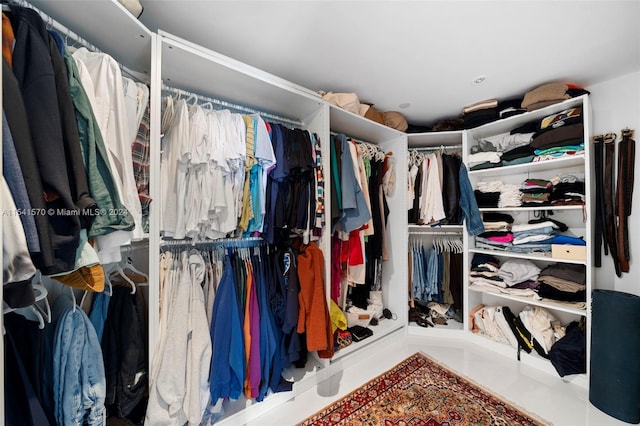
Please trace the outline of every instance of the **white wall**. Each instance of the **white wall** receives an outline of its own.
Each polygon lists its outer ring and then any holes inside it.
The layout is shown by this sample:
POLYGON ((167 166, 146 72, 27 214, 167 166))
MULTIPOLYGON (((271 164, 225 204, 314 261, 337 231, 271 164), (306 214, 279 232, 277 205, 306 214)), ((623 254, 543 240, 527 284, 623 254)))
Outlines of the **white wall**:
MULTIPOLYGON (((633 140, 640 141, 640 70, 636 72, 619 77, 588 87, 591 95, 593 118, 593 134, 597 135, 612 132, 616 133, 619 141, 621 130, 627 127, 635 131, 633 140)), ((629 219, 630 263, 630 272, 622 274, 621 279, 616 276, 611 257, 602 255, 602 268, 596 268, 594 272, 594 284, 596 288, 617 290, 640 295, 640 239, 638 235, 640 231, 640 185, 636 183, 633 195, 632 213, 629 219)), ((640 153, 636 152, 635 163, 635 181, 640 183, 640 153)), ((637 142, 636 151, 640 151, 640 146, 637 142)))

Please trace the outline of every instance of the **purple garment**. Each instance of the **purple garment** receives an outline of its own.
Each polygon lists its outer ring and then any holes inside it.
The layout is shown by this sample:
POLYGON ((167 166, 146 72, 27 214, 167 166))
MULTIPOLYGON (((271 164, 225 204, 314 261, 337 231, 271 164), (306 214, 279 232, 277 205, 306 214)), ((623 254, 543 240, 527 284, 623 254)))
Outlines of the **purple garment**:
POLYGON ((261 378, 260 338, 260 315, 256 290, 256 281, 253 269, 252 268, 250 278, 251 282, 248 300, 251 342, 250 345, 250 353, 248 365, 250 397, 254 399, 258 397, 261 378))

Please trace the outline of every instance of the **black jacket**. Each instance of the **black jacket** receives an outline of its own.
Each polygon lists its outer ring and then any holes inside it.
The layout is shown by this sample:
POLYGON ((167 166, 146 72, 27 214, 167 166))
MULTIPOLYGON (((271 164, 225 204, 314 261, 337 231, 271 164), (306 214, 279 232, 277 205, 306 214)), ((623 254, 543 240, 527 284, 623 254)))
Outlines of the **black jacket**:
POLYGON ((82 228, 89 229, 94 217, 91 213, 97 207, 96 202, 90 197, 86 170, 83 161, 74 106, 71 96, 66 66, 62 57, 57 48, 56 42, 50 36, 49 41, 50 53, 54 72, 58 105, 61 121, 61 126, 66 155, 68 177, 73 201, 80 212, 80 219, 82 228))
POLYGON ((67 160, 68 156, 63 138, 55 78, 49 47, 49 37, 44 23, 38 13, 31 9, 12 6, 10 18, 15 34, 15 45, 13 55, 13 70, 20 87, 25 106, 45 199, 46 207, 52 214, 47 214, 50 226, 54 257, 53 263, 43 265, 42 274, 51 274, 69 271, 74 268, 76 251, 79 241, 80 222, 71 192, 69 181, 67 160))
MULTIPOLYGON (((30 203, 35 212, 41 212, 47 209, 43 195, 43 189, 26 113, 19 85, 8 63, 3 58, 3 106, 14 143, 19 163, 22 170, 26 188, 30 203)), ((31 253, 32 259, 36 267, 42 270, 49 268, 54 264, 54 256, 49 221, 45 215, 39 214, 34 215, 41 253, 31 253)))

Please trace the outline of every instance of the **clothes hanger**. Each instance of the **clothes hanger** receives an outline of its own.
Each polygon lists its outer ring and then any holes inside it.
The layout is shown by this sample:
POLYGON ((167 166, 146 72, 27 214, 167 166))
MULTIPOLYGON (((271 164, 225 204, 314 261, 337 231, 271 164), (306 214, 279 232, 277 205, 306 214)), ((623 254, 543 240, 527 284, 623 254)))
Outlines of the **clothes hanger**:
POLYGON ((72 300, 73 305, 72 312, 74 313, 76 312, 77 304, 76 295, 75 297, 74 289, 71 287, 67 287, 69 290, 72 300))
POLYGON ((105 289, 103 292, 104 294, 108 296, 112 296, 113 294, 113 286, 107 275, 105 275, 105 289), (105 291, 108 289, 108 292, 105 291))
MULTIPOLYGON (((8 306, 4 301, 3 304, 3 315, 12 312, 14 312, 24 317, 28 320, 34 320, 37 322, 40 329, 44 329, 45 325, 45 320, 42 314, 32 305, 26 307, 20 308, 12 308, 8 306)), ((6 331, 3 324, 3 334, 6 334, 6 331)))
MULTIPOLYGON (((35 303, 31 306, 41 314, 43 318, 46 323, 50 324, 52 319, 51 311, 51 307, 48 298, 48 292, 44 285, 40 284, 32 284, 33 289, 35 294, 35 303), (45 309, 42 308, 38 303, 42 301, 46 302, 45 303, 45 309)), ((42 279, 42 277, 40 273, 40 283, 42 279)))
POLYGON ((195 94, 191 94, 187 99, 186 101, 187 105, 194 106, 198 104, 198 96, 195 94), (192 99, 194 103, 190 104, 190 102, 192 99))
MULTIPOLYGON (((130 256, 132 253, 132 249, 129 245, 123 248, 125 252, 122 258, 121 264, 123 271, 131 271, 132 273, 137 275, 144 279, 148 284, 149 279, 148 275, 136 268, 133 263, 130 256)), ((129 278, 135 278, 134 276, 129 278)))
POLYGON ((118 262, 108 275, 112 276, 115 273, 125 281, 130 284, 130 285, 132 289, 131 294, 135 294, 136 292, 136 286, 135 282, 128 277, 122 268, 122 267, 118 262))

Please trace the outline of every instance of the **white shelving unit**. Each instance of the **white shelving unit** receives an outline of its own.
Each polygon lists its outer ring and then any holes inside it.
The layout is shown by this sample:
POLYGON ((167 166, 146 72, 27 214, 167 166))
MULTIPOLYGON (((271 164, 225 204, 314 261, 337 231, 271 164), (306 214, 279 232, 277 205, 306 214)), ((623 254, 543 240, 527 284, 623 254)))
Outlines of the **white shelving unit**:
MULTIPOLYGON (((465 156, 471 148, 484 138, 506 134, 511 130, 531 121, 539 120, 551 114, 575 107, 582 107, 585 150, 584 154, 566 158, 509 166, 470 171, 469 176, 474 189, 479 182, 498 180, 506 183, 519 184, 527 178, 536 178, 549 179, 558 175, 574 173, 585 174, 585 205, 491 208, 481 208, 480 212, 498 212, 511 214, 514 218, 515 223, 524 223, 533 218, 535 213, 541 211, 554 213, 553 218, 567 224, 570 233, 583 237, 586 243, 587 251, 585 260, 554 258, 549 254, 531 254, 475 248, 474 238, 465 233, 465 243, 468 248, 464 264, 469 268, 474 254, 479 253, 493 255, 502 262, 508 259, 529 259, 541 268, 554 263, 577 264, 586 266, 586 309, 581 309, 565 304, 548 300, 540 300, 503 293, 498 290, 487 292, 469 288, 468 274, 465 274, 465 289, 468 310, 479 304, 509 306, 516 314, 525 306, 529 305, 542 307, 550 312, 564 324, 584 317, 587 321, 587 367, 589 363, 590 333, 589 327, 591 316, 590 310, 592 283, 592 229, 593 205, 591 201, 592 187, 589 170, 591 122, 589 98, 584 95, 542 109, 515 116, 466 131, 465 156)), ((515 356, 515 350, 509 346, 492 341, 486 337, 468 332, 473 341, 509 356, 515 356)), ((557 374, 549 361, 535 354, 522 353, 520 361, 542 369, 552 374, 557 374)), ((588 374, 581 374, 567 379, 583 386, 588 386, 588 374)))

